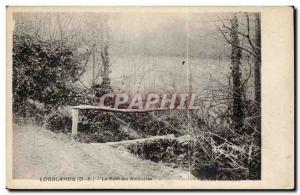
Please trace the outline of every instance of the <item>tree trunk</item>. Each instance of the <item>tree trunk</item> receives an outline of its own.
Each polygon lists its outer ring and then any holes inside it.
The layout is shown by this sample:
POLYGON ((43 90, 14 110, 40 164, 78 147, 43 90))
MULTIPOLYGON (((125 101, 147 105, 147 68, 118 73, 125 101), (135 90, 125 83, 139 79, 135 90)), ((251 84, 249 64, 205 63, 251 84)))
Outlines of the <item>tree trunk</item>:
POLYGON ((103 50, 101 52, 101 56, 103 64, 103 79, 102 84, 105 89, 110 90, 111 88, 110 84, 109 71, 109 60, 108 45, 105 45, 103 50))
POLYGON ((101 52, 101 56, 103 67, 103 73, 102 78, 103 76, 102 84, 102 88, 104 91, 104 93, 107 93, 112 91, 112 87, 111 89, 109 74, 110 72, 110 68, 109 51, 109 31, 106 18, 103 18, 101 23, 102 31, 101 37, 102 45, 101 52))
POLYGON ((256 53, 254 69, 255 83, 255 100, 260 111, 261 101, 261 29, 260 24, 261 26, 260 17, 260 16, 257 12, 255 15, 255 41, 256 53))
POLYGON ((240 69, 241 61, 240 63, 241 57, 241 49, 238 34, 238 20, 236 15, 230 20, 231 22, 231 31, 230 35, 231 39, 231 45, 232 49, 231 56, 232 71, 233 87, 233 107, 232 114, 233 128, 234 128, 236 132, 240 132, 242 127, 243 127, 243 120, 244 116, 243 111, 242 93, 243 91, 241 81, 241 73, 240 69))
MULTIPOLYGON (((107 19, 100 14, 98 14, 96 20, 95 19, 95 24, 100 24, 96 26, 95 38, 96 37, 95 43, 99 43, 96 45, 99 46, 94 48, 95 52, 99 52, 102 63, 99 63, 99 71, 102 70, 101 72, 102 80, 101 84, 98 84, 98 82, 93 83, 93 87, 96 92, 95 94, 96 98, 96 103, 98 104, 102 95, 112 92, 112 87, 111 87, 109 75, 110 71, 109 49, 109 29, 107 23, 107 19)), ((100 76, 95 74, 96 70, 94 70, 93 72, 95 78, 93 79, 95 80, 100 76)))

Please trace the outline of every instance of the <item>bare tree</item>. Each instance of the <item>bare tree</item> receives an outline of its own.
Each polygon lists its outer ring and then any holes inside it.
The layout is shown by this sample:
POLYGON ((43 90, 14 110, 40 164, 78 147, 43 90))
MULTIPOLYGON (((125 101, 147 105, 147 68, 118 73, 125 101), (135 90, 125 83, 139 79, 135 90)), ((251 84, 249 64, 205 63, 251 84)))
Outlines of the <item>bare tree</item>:
POLYGON ((259 108, 260 108, 261 96, 261 37, 260 16, 257 12, 254 16, 255 16, 255 48, 256 54, 254 67, 255 81, 255 100, 259 108))
POLYGON ((96 103, 99 103, 100 98, 103 94, 111 92, 112 88, 110 84, 110 80, 109 76, 110 70, 109 47, 109 29, 107 19, 103 14, 96 14, 92 20, 93 29, 92 33, 91 42, 93 43, 94 47, 92 54, 92 61, 93 65, 92 74, 92 84, 91 88, 93 89, 95 96, 96 103), (102 77, 102 82, 98 81, 99 77, 102 77))
MULTIPOLYGON (((235 124, 235 128, 239 128, 241 121, 243 117, 241 112, 241 116, 235 116, 241 111, 237 107, 238 104, 244 102, 240 102, 239 97, 240 93, 246 93, 247 89, 246 85, 251 77, 254 76, 254 90, 255 112, 258 116, 260 111, 261 91, 261 51, 260 17, 259 13, 250 14, 245 12, 244 23, 238 20, 236 15, 230 22, 231 26, 223 24, 223 27, 225 30, 218 28, 220 32, 228 43, 231 45, 232 49, 231 59, 232 63, 232 76, 233 84, 232 88, 233 92, 233 115, 232 119, 235 124), (243 81, 241 74, 241 61, 242 55, 246 57, 249 61, 250 58, 253 59, 254 64, 250 64, 250 69, 249 74, 243 81), (234 55, 234 49, 237 55, 240 49, 240 56, 234 55), (251 76, 252 72, 252 65, 254 70, 254 75, 251 76), (242 28, 238 28, 238 24, 243 25, 242 28), (225 34, 229 32, 230 34, 230 38, 225 34), (238 60, 239 62, 234 61, 238 60), (236 65, 239 64, 239 66, 236 65)), ((257 125, 260 126, 259 122, 257 125)), ((243 109, 243 107, 240 108, 243 109)))
POLYGON ((234 17, 230 20, 231 24, 231 31, 230 35, 231 39, 231 49, 232 47, 231 54, 232 73, 233 85, 233 102, 232 119, 235 131, 239 131, 243 125, 243 117, 244 117, 242 105, 243 105, 242 101, 242 97, 243 91, 241 79, 241 72, 240 68, 241 64, 241 56, 242 58, 240 43, 238 35, 238 20, 236 15, 234 15, 234 17))
POLYGON ((112 90, 110 83, 109 72, 110 74, 110 68, 109 49, 109 38, 110 40, 109 33, 109 28, 107 22, 107 18, 105 18, 103 17, 101 21, 101 56, 103 68, 102 77, 102 88, 104 91, 106 93, 112 90))

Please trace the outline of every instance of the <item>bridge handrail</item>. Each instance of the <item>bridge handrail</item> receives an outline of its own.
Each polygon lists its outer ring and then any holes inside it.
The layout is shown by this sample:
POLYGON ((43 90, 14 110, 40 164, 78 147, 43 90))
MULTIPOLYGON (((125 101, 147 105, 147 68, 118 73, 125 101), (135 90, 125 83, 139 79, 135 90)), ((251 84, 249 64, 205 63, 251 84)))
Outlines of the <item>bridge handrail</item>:
POLYGON ((85 105, 78 105, 80 106, 76 106, 72 107, 72 109, 87 110, 100 110, 114 112, 123 112, 127 113, 132 112, 147 112, 160 111, 164 111, 173 110, 175 109, 164 108, 160 108, 144 109, 122 109, 106 107, 97 106, 85 105))

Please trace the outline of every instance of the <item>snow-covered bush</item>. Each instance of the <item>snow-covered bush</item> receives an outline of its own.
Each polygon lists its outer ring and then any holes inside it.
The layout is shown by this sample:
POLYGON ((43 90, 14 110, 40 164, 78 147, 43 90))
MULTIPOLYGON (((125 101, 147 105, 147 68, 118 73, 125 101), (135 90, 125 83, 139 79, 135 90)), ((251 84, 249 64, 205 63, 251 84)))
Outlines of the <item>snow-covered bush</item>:
POLYGON ((47 41, 43 40, 37 35, 35 36, 15 33, 13 37, 13 110, 15 115, 22 117, 28 118, 28 113, 35 113, 31 108, 29 105, 31 105, 33 101, 36 105, 40 104, 43 111, 47 114, 53 109, 63 105, 71 104, 77 92, 73 88, 73 84, 79 77, 81 70, 82 55, 77 53, 76 48, 61 41, 47 41))

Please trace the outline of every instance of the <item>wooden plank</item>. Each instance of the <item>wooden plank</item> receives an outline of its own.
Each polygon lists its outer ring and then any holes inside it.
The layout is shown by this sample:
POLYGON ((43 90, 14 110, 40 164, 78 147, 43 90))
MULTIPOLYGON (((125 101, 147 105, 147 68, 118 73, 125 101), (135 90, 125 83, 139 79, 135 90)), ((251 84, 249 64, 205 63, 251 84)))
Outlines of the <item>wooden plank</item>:
POLYGON ((174 109, 161 108, 149 109, 119 109, 107 107, 94 106, 88 105, 81 105, 73 107, 73 109, 88 110, 99 110, 113 112, 122 112, 126 113, 137 112, 146 112, 161 111, 176 110, 174 109))
MULTIPOLYGON (((117 146, 127 146, 132 144, 145 143, 150 143, 157 140, 176 140, 180 143, 188 142, 190 141, 194 141, 196 140, 189 135, 187 135, 176 137, 175 138, 174 134, 168 134, 166 135, 158 136, 154 136, 146 138, 136 139, 130 140, 126 140, 115 142, 107 142, 105 143, 106 145, 117 146)), ((91 145, 96 145, 103 144, 103 143, 91 143, 91 145)))
POLYGON ((78 133, 78 121, 79 109, 73 108, 72 111, 72 136, 76 136, 78 133))
MULTIPOLYGON (((108 142, 105 144, 114 146, 121 145, 125 146, 127 145, 141 143, 151 142, 157 140, 169 140, 178 139, 173 135, 175 134, 167 134, 169 135, 158 136, 154 136, 146 138, 136 139, 130 140, 126 140, 115 142, 108 142)), ((96 144, 95 142, 94 144, 96 144)))

